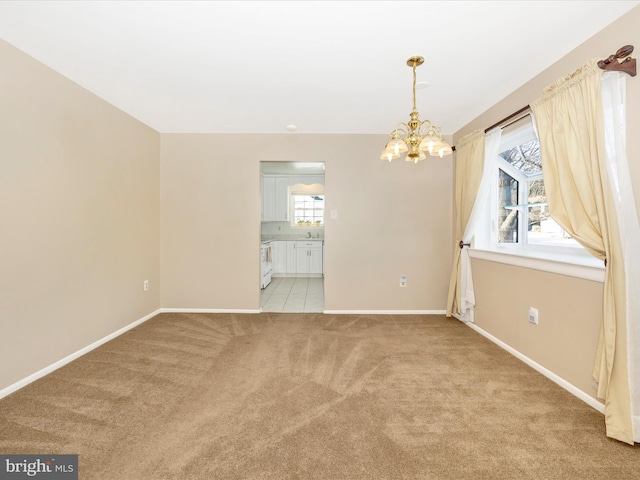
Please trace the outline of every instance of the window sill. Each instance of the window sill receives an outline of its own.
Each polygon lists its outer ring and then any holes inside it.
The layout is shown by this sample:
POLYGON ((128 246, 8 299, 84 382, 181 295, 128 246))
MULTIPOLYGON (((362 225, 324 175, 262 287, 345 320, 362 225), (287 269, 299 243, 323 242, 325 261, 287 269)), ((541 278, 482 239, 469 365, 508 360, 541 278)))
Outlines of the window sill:
POLYGON ((536 252, 522 252, 491 250, 486 250, 471 248, 469 252, 470 257, 490 261, 548 272, 604 283, 605 269, 602 261, 593 256, 536 252))

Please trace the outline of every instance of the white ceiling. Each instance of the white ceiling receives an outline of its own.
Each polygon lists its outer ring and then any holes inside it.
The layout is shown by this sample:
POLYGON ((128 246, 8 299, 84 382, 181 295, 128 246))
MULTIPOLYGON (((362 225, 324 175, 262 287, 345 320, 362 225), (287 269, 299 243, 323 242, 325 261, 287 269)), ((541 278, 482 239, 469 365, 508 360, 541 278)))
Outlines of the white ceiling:
MULTIPOLYGON (((170 1, 5 1, 0 2, 0 37, 160 132, 285 133, 287 124, 297 124, 299 133, 389 133, 398 122, 410 120, 412 73, 405 60, 415 54, 427 59, 417 72, 418 81, 430 82, 428 87, 417 92, 421 120, 429 118, 450 135, 640 2, 640 1, 556 1, 210 1, 206 2, 170 1)), ((614 52, 602 51, 603 58, 614 52)))

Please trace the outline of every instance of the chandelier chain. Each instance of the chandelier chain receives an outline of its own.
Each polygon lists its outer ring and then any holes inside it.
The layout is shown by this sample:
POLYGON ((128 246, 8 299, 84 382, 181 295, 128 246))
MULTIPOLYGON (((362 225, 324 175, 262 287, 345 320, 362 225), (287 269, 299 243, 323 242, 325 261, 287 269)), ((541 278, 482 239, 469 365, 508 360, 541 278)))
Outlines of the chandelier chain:
POLYGON ((417 111, 416 106, 416 64, 414 61, 413 68, 413 112, 417 111))

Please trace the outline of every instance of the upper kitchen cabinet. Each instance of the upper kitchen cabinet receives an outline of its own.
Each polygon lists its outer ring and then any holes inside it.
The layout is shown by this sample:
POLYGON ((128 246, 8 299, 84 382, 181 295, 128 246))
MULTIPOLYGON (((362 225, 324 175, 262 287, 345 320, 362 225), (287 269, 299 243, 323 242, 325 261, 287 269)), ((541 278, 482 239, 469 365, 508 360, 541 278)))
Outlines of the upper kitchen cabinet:
POLYGON ((263 175, 262 180, 262 221, 288 221, 289 217, 289 210, 288 179, 286 176, 281 176, 263 175))

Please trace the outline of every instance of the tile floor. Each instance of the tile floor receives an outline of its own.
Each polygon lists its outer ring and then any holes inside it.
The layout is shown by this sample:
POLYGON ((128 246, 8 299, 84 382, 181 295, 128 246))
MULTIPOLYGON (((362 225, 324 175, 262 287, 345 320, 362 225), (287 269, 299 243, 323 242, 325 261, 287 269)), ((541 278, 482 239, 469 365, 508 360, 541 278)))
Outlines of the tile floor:
POLYGON ((324 300, 323 278, 304 278, 278 277, 272 279, 271 283, 261 291, 260 298, 260 306, 263 312, 323 312, 324 300))

